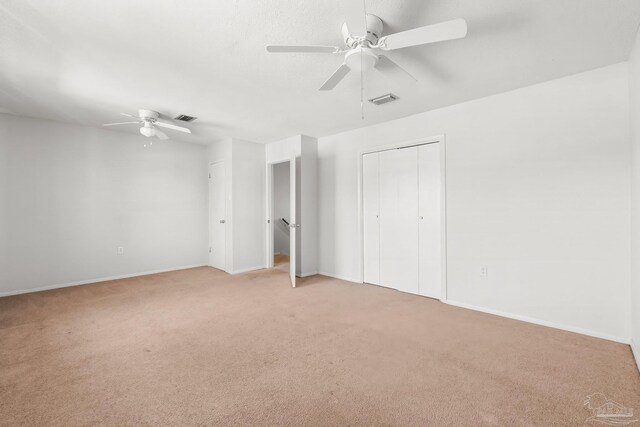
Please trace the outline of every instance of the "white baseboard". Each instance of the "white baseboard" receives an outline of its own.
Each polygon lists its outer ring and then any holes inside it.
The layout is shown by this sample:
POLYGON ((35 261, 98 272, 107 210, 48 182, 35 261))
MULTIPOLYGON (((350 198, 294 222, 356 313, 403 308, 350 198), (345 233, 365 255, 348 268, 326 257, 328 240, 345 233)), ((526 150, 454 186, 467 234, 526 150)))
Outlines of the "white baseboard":
POLYGON ((539 319, 505 312, 450 300, 444 301, 444 303, 455 306, 482 312, 499 316, 527 322, 540 325, 576 333, 626 344, 630 344, 630 339, 604 333, 596 332, 577 327, 539 319))
POLYGON ((309 272, 303 273, 299 276, 297 276, 303 278, 313 276, 318 274, 317 270, 312 272, 309 272))
POLYGON ((317 274, 346 281, 361 284, 361 282, 345 276, 342 276, 327 272, 321 271, 320 270, 317 274))
POLYGON ((0 297, 29 293, 37 292, 55 289, 98 283, 107 281, 116 280, 167 272, 187 269, 206 266, 206 264, 195 264, 197 265, 192 265, 176 267, 166 269, 156 270, 114 276, 98 278, 87 280, 70 282, 62 284, 58 284, 41 287, 18 290, 4 292, 0 292, 0 297))
POLYGON ((263 265, 259 265, 261 266, 256 266, 243 269, 236 270, 228 272, 230 274, 235 275, 253 271, 264 269, 267 268, 263 265))
MULTIPOLYGON (((482 307, 450 300, 441 300, 441 302, 451 305, 495 315, 558 329, 581 334, 594 337, 631 345, 638 366, 640 369, 640 348, 634 348, 631 339, 609 334, 592 331, 581 328, 549 321, 534 318, 482 307)), ((318 274, 342 280, 360 284, 358 280, 338 275, 321 270, 318 274)))
POLYGON ((632 338, 630 341, 630 345, 636 364, 637 367, 640 371, 640 348, 638 348, 632 338))

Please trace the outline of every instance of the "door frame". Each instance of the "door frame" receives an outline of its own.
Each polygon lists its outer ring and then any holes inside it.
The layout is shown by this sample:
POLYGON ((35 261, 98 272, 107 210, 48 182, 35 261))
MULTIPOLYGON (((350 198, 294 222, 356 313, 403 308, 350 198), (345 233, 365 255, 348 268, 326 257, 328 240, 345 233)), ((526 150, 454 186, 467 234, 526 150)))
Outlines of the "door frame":
POLYGON ((266 180, 266 217, 265 224, 267 228, 266 235, 266 248, 265 252, 266 256, 265 262, 266 268, 273 268, 274 264, 274 224, 276 219, 274 219, 274 206, 273 199, 274 195, 273 180, 273 174, 274 166, 279 164, 288 163, 291 169, 291 159, 287 160, 280 160, 267 163, 266 171, 267 175, 266 180))
POLYGON ((434 136, 374 147, 369 149, 359 151, 357 160, 358 180, 358 230, 359 272, 359 282, 364 284, 364 223, 363 200, 363 156, 366 154, 435 143, 440 143, 440 170, 441 202, 440 206, 441 222, 441 294, 440 301, 446 302, 447 298, 447 238, 446 213, 446 139, 444 134, 434 136))
POLYGON ((228 243, 230 238, 229 234, 230 230, 228 226, 229 222, 228 214, 229 212, 228 188, 227 187, 228 179, 227 175, 228 171, 226 162, 223 160, 209 162, 207 171, 208 175, 208 228, 209 226, 208 244, 209 248, 208 261, 207 265, 213 267, 211 264, 211 255, 210 255, 212 244, 212 235, 213 225, 212 218, 211 175, 211 167, 216 164, 223 164, 225 175, 225 181, 223 186, 224 192, 225 207, 224 211, 225 221, 225 237, 224 248, 225 254, 224 267, 224 271, 228 273, 229 271, 229 247, 228 243))

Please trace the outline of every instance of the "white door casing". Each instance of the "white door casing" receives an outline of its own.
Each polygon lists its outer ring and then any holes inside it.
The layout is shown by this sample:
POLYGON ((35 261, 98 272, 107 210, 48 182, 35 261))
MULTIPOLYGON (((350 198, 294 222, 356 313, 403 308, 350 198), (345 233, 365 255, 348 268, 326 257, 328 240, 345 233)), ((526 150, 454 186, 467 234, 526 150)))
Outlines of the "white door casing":
POLYGON ((296 272, 297 252, 296 239, 298 224, 298 219, 296 213, 297 208, 296 203, 297 198, 296 195, 296 155, 292 154, 290 165, 290 241, 290 264, 289 262, 290 270, 290 279, 292 287, 296 287, 296 272))

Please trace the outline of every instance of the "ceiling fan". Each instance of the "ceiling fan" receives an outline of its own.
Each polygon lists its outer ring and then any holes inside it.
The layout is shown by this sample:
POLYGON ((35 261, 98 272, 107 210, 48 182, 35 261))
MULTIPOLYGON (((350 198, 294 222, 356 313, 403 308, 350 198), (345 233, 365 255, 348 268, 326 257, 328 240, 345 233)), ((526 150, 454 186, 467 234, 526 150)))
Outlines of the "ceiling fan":
POLYGON ((158 112, 151 110, 144 110, 140 109, 137 117, 126 113, 120 113, 121 115, 136 119, 133 121, 105 124, 102 126, 114 126, 128 124, 144 124, 140 129, 140 133, 146 137, 150 137, 155 136, 162 140, 166 140, 170 138, 163 132, 156 127, 162 127, 186 133, 191 133, 191 131, 187 128, 160 121, 158 120, 159 116, 158 112))
POLYGON ((456 19, 383 36, 383 21, 377 16, 366 13, 366 4, 364 0, 349 0, 345 3, 348 8, 345 14, 346 21, 342 26, 342 35, 346 49, 335 46, 308 45, 304 46, 278 45, 269 45, 265 48, 271 53, 317 53, 344 54, 344 62, 320 88, 321 92, 333 89, 351 70, 360 72, 362 89, 362 74, 374 68, 397 80, 408 83, 415 83, 417 80, 401 67, 379 51, 389 51, 419 45, 462 38, 467 35, 467 25, 465 19, 456 19))

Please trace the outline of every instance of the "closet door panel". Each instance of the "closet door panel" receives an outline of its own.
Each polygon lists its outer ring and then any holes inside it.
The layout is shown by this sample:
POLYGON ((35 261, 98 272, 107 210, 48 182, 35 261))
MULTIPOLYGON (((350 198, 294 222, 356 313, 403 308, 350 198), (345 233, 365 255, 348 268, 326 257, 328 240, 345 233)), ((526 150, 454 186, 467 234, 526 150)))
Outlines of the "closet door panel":
POLYGON ((425 144, 418 147, 419 179, 419 210, 420 214, 419 227, 419 294, 434 298, 441 298, 441 280, 442 259, 441 248, 441 182, 440 159, 440 143, 425 144))
POLYGON ((406 292, 419 293, 418 274, 418 173, 418 147, 406 148, 379 152, 380 230, 380 284, 406 292))
POLYGON ((379 212, 379 153, 371 153, 363 156, 363 193, 364 261, 364 283, 379 284, 380 261, 379 254, 380 256, 379 224, 378 220, 379 212))

